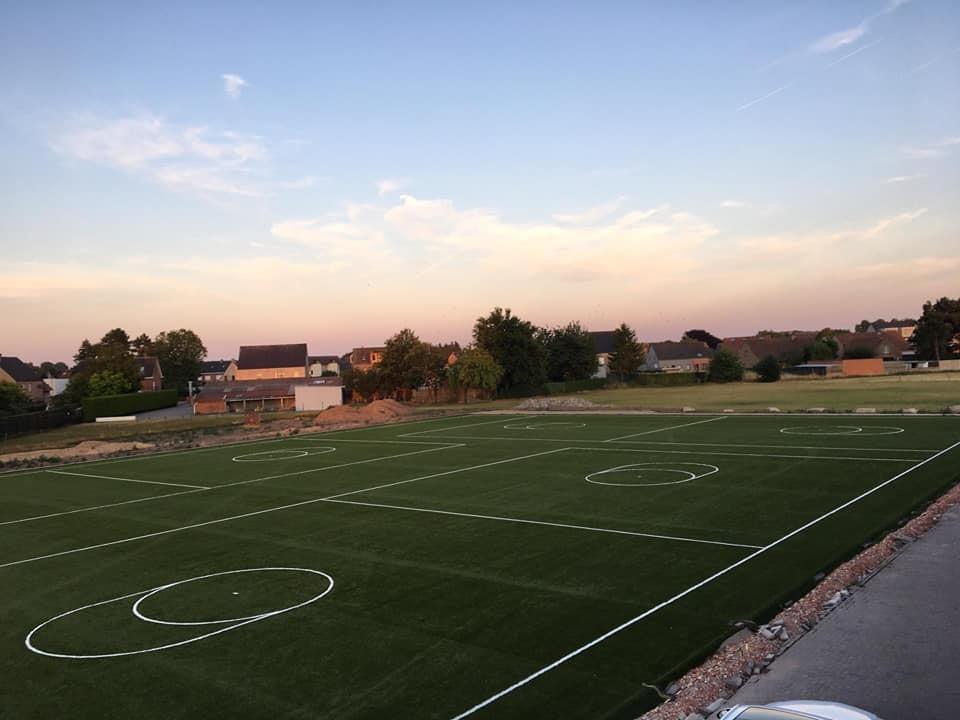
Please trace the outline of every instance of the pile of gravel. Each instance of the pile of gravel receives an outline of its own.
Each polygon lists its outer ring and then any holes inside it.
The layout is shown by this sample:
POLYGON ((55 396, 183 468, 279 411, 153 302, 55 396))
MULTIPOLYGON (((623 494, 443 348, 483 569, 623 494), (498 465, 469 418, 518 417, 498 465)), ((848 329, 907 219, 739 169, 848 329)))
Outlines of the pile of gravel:
POLYGON ((586 410, 597 409, 606 407, 581 398, 571 397, 561 397, 557 398, 531 398, 524 401, 517 405, 515 409, 520 410, 552 411, 586 410))

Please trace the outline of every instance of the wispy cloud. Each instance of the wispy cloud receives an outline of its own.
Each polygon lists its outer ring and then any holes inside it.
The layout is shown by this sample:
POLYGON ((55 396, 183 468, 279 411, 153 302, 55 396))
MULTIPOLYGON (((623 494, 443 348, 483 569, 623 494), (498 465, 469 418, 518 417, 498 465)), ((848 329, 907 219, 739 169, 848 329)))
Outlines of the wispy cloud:
POLYGON ((577 213, 568 213, 554 214, 552 219, 564 224, 584 224, 596 222, 608 216, 621 207, 625 200, 625 196, 621 196, 610 201, 591 207, 584 211, 577 213))
POLYGON ((223 87, 224 91, 228 97, 235 99, 239 98, 243 89, 249 86, 249 83, 242 77, 237 74, 222 74, 223 87))
POLYGON ((251 165, 265 162, 269 156, 259 137, 230 131, 215 133, 204 127, 175 127, 156 115, 145 113, 137 115, 106 120, 89 115, 78 116, 71 121, 69 128, 50 140, 49 145, 56 152, 80 160, 96 163, 148 178, 170 189, 190 189, 206 193, 230 194, 251 196, 261 194, 250 184, 249 171, 251 165))
POLYGON ((740 112, 749 108, 782 92, 792 86, 794 83, 790 82, 767 93, 743 104, 737 107, 735 111, 740 112))
POLYGON ((744 209, 751 208, 752 204, 746 201, 731 199, 720 202, 719 207, 727 209, 744 209))
POLYGON ((866 23, 832 33, 821 38, 811 44, 809 50, 814 53, 820 54, 829 53, 850 44, 854 43, 866 34, 868 30, 866 23))
POLYGON ((907 146, 901 149, 902 153, 908 158, 921 160, 938 158, 944 156, 950 148, 955 146, 960 145, 960 136, 951 136, 942 139, 939 141, 919 146, 907 146))
POLYGON ((395 193, 402 189, 407 183, 404 179, 381 179, 375 183, 379 197, 382 196, 395 193))
POLYGON ((911 181, 922 178, 924 176, 921 174, 915 174, 909 175, 895 176, 887 178, 883 181, 886 184, 897 184, 911 181))
POLYGON ((844 55, 827 65, 825 69, 829 69, 840 64, 866 50, 878 45, 883 39, 879 39, 871 43, 862 46, 844 55))
POLYGON ((302 189, 313 186, 317 182, 318 178, 314 176, 306 176, 297 179, 278 183, 279 187, 286 189, 302 189))
POLYGON ((894 226, 911 222, 926 214, 929 210, 926 208, 920 208, 911 212, 906 212, 893 216, 879 220, 872 226, 863 231, 862 236, 867 239, 872 239, 885 232, 894 226))

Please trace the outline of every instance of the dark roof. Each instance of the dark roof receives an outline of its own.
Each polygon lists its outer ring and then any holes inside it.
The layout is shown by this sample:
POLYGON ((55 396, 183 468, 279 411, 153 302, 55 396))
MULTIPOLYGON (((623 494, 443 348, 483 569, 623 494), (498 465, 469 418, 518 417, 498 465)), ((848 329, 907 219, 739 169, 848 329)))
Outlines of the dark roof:
POLYGON ((34 382, 42 380, 42 376, 38 371, 22 362, 18 357, 12 356, 4 356, 0 355, 0 368, 9 375, 17 382, 34 382))
POLYGON ((654 350, 658 360, 672 360, 703 357, 712 357, 715 351, 711 349, 705 343, 697 341, 682 341, 678 342, 670 341, 665 342, 653 343, 650 345, 654 350))
POLYGON ((237 400, 256 400, 295 396, 295 386, 342 386, 343 382, 341 377, 326 377, 322 378, 309 378, 235 381, 222 383, 208 383, 199 391, 198 398, 208 400, 214 399, 237 400))
POLYGON ((880 331, 873 333, 839 333, 834 336, 844 352, 856 348, 866 348, 878 352, 884 344, 888 349, 890 354, 898 354, 907 349, 907 342, 898 335, 880 331))
POLYGON ((136 360, 141 377, 153 377, 157 375, 163 376, 157 357, 137 357, 136 360))
POLYGON ((261 369, 295 367, 306 367, 308 354, 306 342, 296 344, 274 345, 241 346, 239 350, 238 368, 246 370, 251 369, 261 369))
POLYGON ((730 338, 723 338, 720 348, 739 355, 744 346, 748 347, 758 359, 772 356, 781 360, 790 355, 802 352, 805 348, 815 340, 817 334, 811 333, 796 333, 789 336, 761 336, 730 338))
POLYGON ((229 366, 233 361, 231 360, 213 360, 211 361, 203 361, 201 364, 201 374, 221 374, 226 371, 229 366))
POLYGON ((609 354, 614 353, 614 345, 615 331, 599 331, 588 333, 593 337, 595 344, 597 353, 600 354, 604 353, 609 354))
POLYGON ((380 347, 362 347, 354 348, 350 355, 350 360, 351 364, 367 364, 372 362, 370 356, 372 352, 384 353, 385 347, 380 347))
POLYGON ((326 364, 335 363, 339 362, 339 357, 335 355, 322 355, 318 356, 310 356, 309 361, 311 364, 316 363, 326 364))

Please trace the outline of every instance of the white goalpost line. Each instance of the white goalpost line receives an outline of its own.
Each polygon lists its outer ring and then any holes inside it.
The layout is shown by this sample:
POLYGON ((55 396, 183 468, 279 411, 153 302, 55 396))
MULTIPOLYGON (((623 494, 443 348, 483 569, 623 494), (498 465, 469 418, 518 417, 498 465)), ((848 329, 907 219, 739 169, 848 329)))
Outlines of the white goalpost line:
POLYGON ((604 440, 603 442, 613 442, 635 437, 646 435, 698 425, 727 419, 728 416, 719 416, 697 421, 659 428, 646 431, 604 440))
POLYGON ((944 455, 960 446, 960 441, 919 462, 907 469, 799 527, 732 564, 621 624, 528 675, 515 683, 455 716, 450 720, 461 720, 473 714, 550 671, 664 608, 703 587, 826 519, 858 502, 926 464, 944 455))

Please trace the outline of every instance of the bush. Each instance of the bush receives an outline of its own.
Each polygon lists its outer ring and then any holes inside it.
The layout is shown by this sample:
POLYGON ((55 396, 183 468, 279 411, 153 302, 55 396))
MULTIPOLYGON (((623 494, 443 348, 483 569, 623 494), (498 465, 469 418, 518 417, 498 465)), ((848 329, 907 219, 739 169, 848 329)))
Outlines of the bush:
POLYGON ((710 363, 707 377, 708 381, 721 383, 741 381, 743 378, 744 368, 741 362, 737 356, 730 352, 725 350, 718 350, 710 363))
POLYGON ((176 406, 178 401, 178 394, 176 390, 163 390, 155 392, 145 392, 87 398, 82 402, 84 420, 89 422, 101 417, 123 416, 145 411, 176 406))
POLYGON ((843 359, 868 359, 876 357, 876 354, 874 350, 868 347, 862 346, 855 346, 844 351, 843 359))
POLYGON ((781 377, 781 369, 780 364, 774 356, 769 355, 758 362, 754 369, 758 376, 759 382, 777 382, 781 377))
POLYGON ((628 382, 628 386, 646 386, 663 387, 686 386, 697 384, 701 379, 697 373, 682 372, 678 373, 641 373, 628 382))

